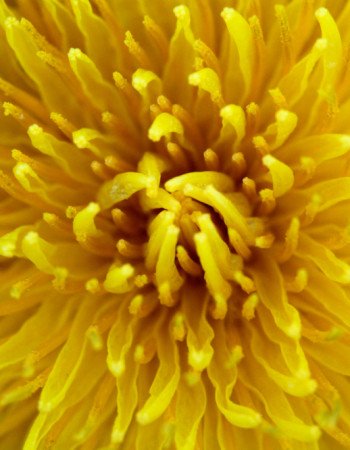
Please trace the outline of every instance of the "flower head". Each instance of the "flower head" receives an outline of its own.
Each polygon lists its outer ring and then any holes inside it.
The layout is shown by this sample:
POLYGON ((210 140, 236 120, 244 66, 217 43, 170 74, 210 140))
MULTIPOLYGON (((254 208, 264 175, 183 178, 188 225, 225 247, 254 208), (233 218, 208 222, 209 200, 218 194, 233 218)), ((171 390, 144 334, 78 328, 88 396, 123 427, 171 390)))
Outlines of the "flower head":
POLYGON ((183 1, 66 0, 0 1, 1 47, 0 89, 4 113, 0 120, 0 268, 0 448, 13 449, 190 449, 341 449, 350 447, 349 395, 350 355, 350 129, 348 121, 350 100, 348 30, 350 2, 338 0, 324 8, 322 0, 183 1))

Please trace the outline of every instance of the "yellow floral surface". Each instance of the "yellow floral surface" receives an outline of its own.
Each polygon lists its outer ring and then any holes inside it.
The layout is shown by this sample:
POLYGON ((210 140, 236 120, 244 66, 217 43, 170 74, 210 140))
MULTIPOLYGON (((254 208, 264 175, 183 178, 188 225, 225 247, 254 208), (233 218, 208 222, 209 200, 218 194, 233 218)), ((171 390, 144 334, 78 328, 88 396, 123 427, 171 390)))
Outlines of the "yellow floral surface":
POLYGON ((5 450, 343 450, 350 446, 350 0, 13 0, 0 0, 0 291, 0 449, 5 450))

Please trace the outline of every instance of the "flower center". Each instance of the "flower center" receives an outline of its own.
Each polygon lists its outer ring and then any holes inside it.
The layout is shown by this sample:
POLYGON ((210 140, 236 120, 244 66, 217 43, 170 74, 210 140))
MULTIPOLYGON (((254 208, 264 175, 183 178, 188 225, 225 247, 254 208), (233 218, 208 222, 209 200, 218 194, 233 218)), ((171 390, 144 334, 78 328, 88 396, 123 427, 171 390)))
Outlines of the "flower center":
MULTIPOLYGON (((139 288, 152 284, 156 286, 160 302, 169 307, 174 306, 179 300, 179 294, 187 277, 207 285, 212 301, 211 314, 216 318, 224 318, 228 309, 228 300, 237 288, 252 303, 256 302, 254 282, 249 275, 249 263, 256 248, 265 249, 270 248, 274 241, 274 235, 270 230, 267 218, 274 210, 276 204, 275 191, 283 188, 284 180, 277 180, 280 163, 273 157, 263 152, 264 143, 258 142, 252 152, 260 151, 260 158, 252 158, 252 165, 240 151, 232 152, 232 141, 225 137, 225 122, 220 155, 210 148, 204 149, 197 142, 193 131, 192 141, 183 139, 183 126, 173 114, 159 110, 148 131, 148 138, 153 141, 151 151, 146 152, 132 170, 118 174, 112 179, 105 182, 98 194, 99 205, 106 212, 110 211, 118 231, 117 247, 121 260, 112 266, 104 287, 113 292, 120 292, 120 285, 124 286, 130 277, 139 288), (275 189, 270 189, 271 176, 275 189)), ((157 104, 168 106, 168 101, 162 96, 157 104)), ((236 121, 237 112, 230 111, 236 121)), ((193 124, 188 116, 189 127, 193 124)))

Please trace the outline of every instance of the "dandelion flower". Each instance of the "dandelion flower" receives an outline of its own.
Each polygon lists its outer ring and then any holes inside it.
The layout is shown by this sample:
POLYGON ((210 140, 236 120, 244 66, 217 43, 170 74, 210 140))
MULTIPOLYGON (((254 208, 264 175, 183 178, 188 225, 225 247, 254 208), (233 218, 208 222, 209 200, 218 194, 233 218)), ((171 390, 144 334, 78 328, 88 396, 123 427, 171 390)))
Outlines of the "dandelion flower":
POLYGON ((350 0, 295 0, 149 0, 0 0, 0 89, 3 112, 0 119, 0 448, 8 450, 75 449, 176 450, 338 450, 350 447, 350 31, 350 0))

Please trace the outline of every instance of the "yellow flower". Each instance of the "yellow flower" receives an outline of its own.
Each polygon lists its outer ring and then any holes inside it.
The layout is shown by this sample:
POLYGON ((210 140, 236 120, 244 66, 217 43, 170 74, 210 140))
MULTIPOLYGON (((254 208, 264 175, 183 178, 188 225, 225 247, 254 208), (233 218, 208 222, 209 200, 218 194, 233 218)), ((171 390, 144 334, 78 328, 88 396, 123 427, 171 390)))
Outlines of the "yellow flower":
POLYGON ((72 449, 179 450, 338 450, 350 447, 350 30, 350 0, 187 0, 81 0, 0 0, 0 89, 4 113, 0 119, 0 448, 6 450, 72 449))

